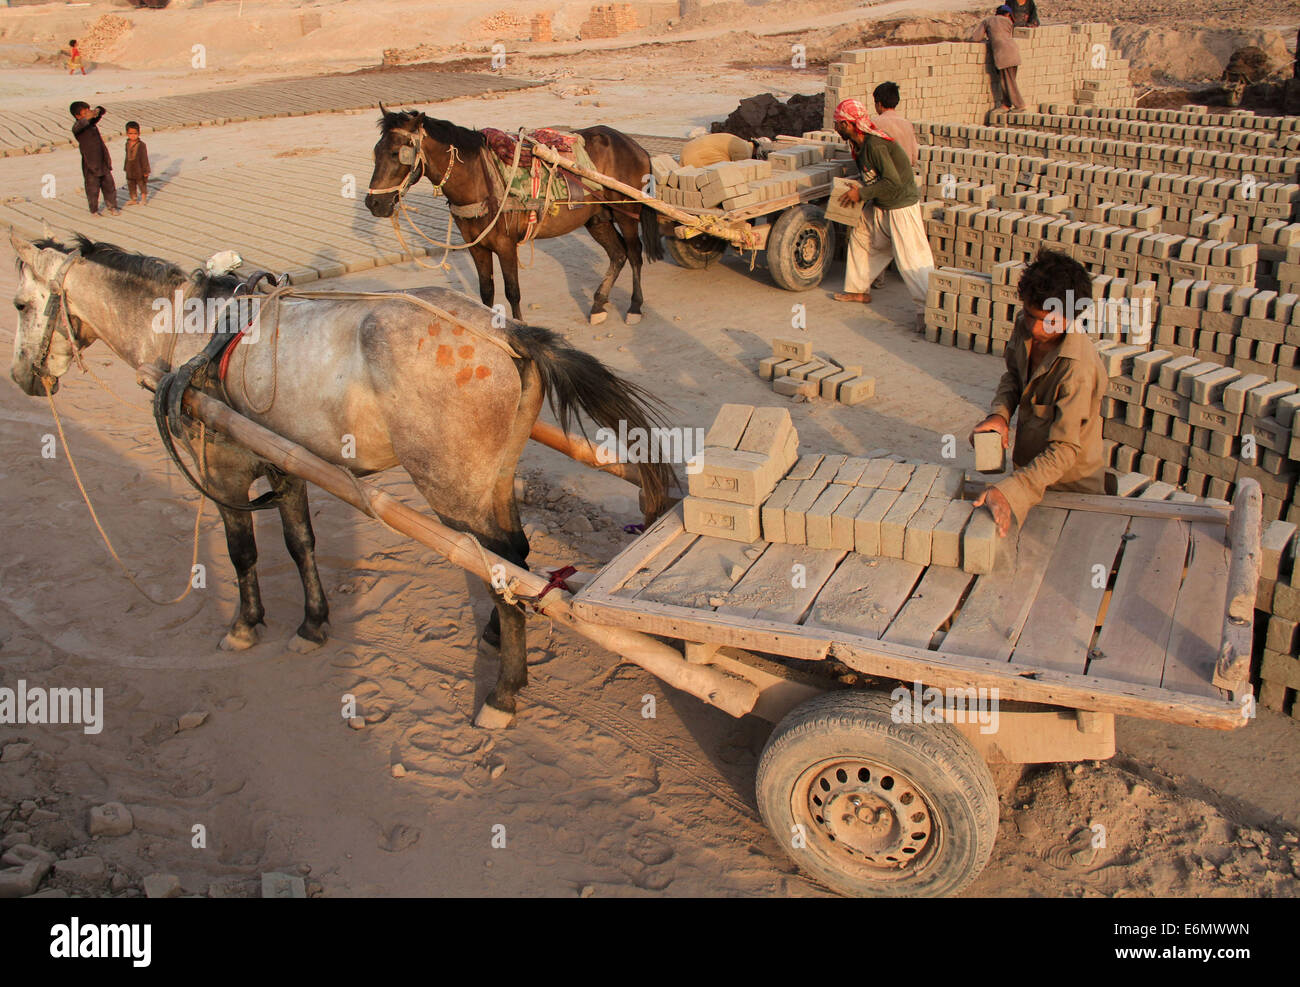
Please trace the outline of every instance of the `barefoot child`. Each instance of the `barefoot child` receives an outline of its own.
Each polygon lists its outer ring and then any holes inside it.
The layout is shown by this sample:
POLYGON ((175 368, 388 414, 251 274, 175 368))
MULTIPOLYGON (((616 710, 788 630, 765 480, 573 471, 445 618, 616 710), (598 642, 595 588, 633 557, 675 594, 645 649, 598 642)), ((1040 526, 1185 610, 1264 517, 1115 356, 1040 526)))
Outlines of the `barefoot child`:
POLYGON ((69 108, 76 121, 71 129, 80 147, 83 175, 89 208, 92 215, 99 215, 99 198, 102 190, 109 214, 118 215, 116 187, 112 175, 111 157, 97 125, 106 110, 101 106, 92 111, 88 104, 82 101, 71 103, 69 108))
POLYGON ((69 55, 68 64, 69 74, 75 74, 75 71, 79 68, 82 74, 86 74, 80 51, 79 52, 78 43, 76 39, 69 40, 69 55))
POLYGON ((139 204, 145 204, 147 200, 147 183, 150 173, 150 167, 146 145, 140 138, 140 125, 134 121, 128 121, 125 127, 127 139, 125 150, 125 170, 130 198, 127 204, 136 204, 138 199, 139 204))

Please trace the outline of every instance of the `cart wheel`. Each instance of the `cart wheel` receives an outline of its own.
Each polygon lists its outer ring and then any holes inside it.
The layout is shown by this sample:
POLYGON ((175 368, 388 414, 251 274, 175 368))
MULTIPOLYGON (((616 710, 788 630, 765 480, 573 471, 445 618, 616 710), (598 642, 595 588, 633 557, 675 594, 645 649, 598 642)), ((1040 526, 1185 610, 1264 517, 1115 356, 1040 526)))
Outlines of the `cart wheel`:
POLYGON ((801 291, 813 288, 820 284, 831 263, 833 244, 831 225, 820 209, 810 203, 792 207, 781 214, 774 223, 766 244, 767 265, 773 279, 778 286, 791 291, 801 291))
POLYGON ((706 235, 698 235, 689 239, 681 239, 675 236, 666 237, 668 251, 678 266, 688 269, 705 269, 725 252, 727 245, 726 241, 719 238, 706 235))
POLYGON ((758 807, 767 826, 799 867, 840 894, 870 897, 934 897, 958 893, 976 878, 991 856, 998 823, 998 796, 989 769, 972 745, 948 724, 892 723, 892 701, 881 693, 842 691, 819 696, 797 707, 777 725, 761 756, 756 781, 758 807))

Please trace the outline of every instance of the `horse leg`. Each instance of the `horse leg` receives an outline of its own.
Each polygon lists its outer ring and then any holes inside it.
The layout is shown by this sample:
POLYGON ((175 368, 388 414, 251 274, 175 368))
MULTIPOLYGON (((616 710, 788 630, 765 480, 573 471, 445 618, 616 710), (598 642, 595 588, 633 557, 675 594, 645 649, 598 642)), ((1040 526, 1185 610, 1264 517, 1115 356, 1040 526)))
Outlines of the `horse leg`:
POLYGON ((606 252, 609 258, 609 267, 603 280, 595 293, 589 319, 590 324, 595 325, 603 323, 607 316, 605 307, 614 283, 626 260, 626 254, 620 237, 609 217, 607 210, 603 208, 587 221, 586 225, 591 235, 606 252))
POLYGON ((219 646, 222 650, 233 651, 245 650, 258 642, 258 625, 263 622, 264 613, 256 571, 257 553, 252 514, 217 506, 226 530, 228 553, 236 572, 240 598, 239 608, 235 618, 219 646))
POLYGON ((475 725, 487 729, 499 729, 512 725, 517 709, 516 698, 518 691, 526 686, 528 681, 526 658, 526 617, 517 607, 508 605, 500 594, 493 590, 495 613, 501 629, 500 640, 500 667, 497 680, 475 719, 475 725))
POLYGON ((304 591, 305 611, 304 620, 288 644, 290 651, 306 653, 322 645, 328 638, 328 605, 317 569, 314 553, 314 535, 310 519, 307 489, 304 481, 295 477, 284 477, 276 486, 285 543, 298 568, 304 591))
POLYGON ((520 306, 521 296, 518 275, 518 244, 512 238, 503 244, 500 251, 497 255, 501 266, 506 297, 511 307, 512 317, 518 321, 522 321, 522 314, 520 306))
POLYGON ((478 275, 481 302, 490 309, 494 301, 495 291, 493 269, 493 254, 490 249, 481 245, 477 245, 469 248, 470 253, 478 275))
POLYGON ((642 303, 643 299, 641 282, 643 257, 640 239, 640 217, 631 217, 624 213, 619 213, 615 219, 622 234, 623 243, 631 266, 633 283, 630 307, 625 320, 628 325, 638 324, 642 317, 642 303))

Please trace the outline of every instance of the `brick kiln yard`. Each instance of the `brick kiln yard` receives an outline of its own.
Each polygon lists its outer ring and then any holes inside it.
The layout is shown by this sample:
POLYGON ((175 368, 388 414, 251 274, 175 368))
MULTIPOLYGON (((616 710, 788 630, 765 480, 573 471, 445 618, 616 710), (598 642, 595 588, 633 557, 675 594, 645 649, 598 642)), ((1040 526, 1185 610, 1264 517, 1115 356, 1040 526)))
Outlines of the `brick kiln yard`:
MULTIPOLYGON (((1121 718, 1113 760, 1002 771, 998 845, 970 895, 1294 896, 1300 888, 1300 772, 1293 704, 1297 583, 1285 520, 1296 521, 1292 412, 1300 306, 1294 303, 1296 130, 1270 119, 1197 111, 1134 113, 1120 57, 1100 74, 1084 67, 1098 29, 1044 28, 1054 58, 1025 64, 1020 81, 1031 111, 984 120, 982 71, 969 46, 894 48, 836 57, 865 33, 840 4, 798 4, 817 64, 801 72, 784 67, 794 20, 735 36, 703 16, 654 46, 602 40, 582 54, 513 57, 506 75, 543 86, 480 95, 425 91, 426 111, 474 126, 608 125, 661 137, 654 154, 760 91, 861 95, 887 74, 904 86, 904 111, 921 127, 929 232, 940 265, 927 307, 928 339, 912 331, 905 287, 892 275, 869 308, 831 302, 844 270, 837 262, 822 289, 791 295, 733 254, 704 272, 661 263, 646 269, 644 322, 587 327, 584 315, 604 257, 585 234, 541 243, 521 278, 527 318, 554 329, 670 402, 672 424, 707 429, 723 403, 788 408, 804 448, 869 460, 879 452, 937 464, 944 435, 959 435, 957 467, 975 464, 963 436, 982 416, 997 381, 1015 268, 1038 241, 1055 240, 1091 265, 1098 296, 1153 303, 1153 341, 1136 351, 1111 346, 1107 436, 1112 464, 1135 492, 1225 497, 1243 471, 1263 483, 1270 526, 1259 605, 1265 706, 1248 729, 1222 733, 1121 718), (797 337, 874 377, 875 392, 860 403, 780 398, 756 372, 777 339, 797 337), (1107 847, 1072 857, 1070 839, 1096 823, 1106 827, 1107 847), (1256 466, 1235 459, 1243 434, 1263 435, 1256 466), (1246 173, 1258 179, 1258 198, 1237 196, 1246 173), (793 304, 805 305, 806 333, 791 328, 793 304)), ((469 723, 495 673, 496 656, 475 643, 489 600, 463 573, 318 492, 312 509, 334 637, 306 657, 283 648, 300 615, 300 585, 273 523, 258 521, 267 622, 262 644, 235 656, 215 649, 236 600, 220 527, 205 520, 199 556, 209 567, 207 589, 169 610, 144 604, 110 567, 62 459, 42 460, 39 445, 53 424, 46 406, 0 387, 6 551, 0 563, 0 682, 103 687, 107 724, 97 736, 61 727, 0 727, 0 833, 5 849, 32 843, 61 858, 39 886, 49 893, 142 895, 146 884, 195 894, 258 895, 265 872, 303 876, 306 894, 824 895, 791 866, 754 812, 753 770, 770 728, 753 718, 735 721, 572 636, 529 621, 531 679, 515 729, 488 736, 469 723), (131 831, 115 829, 91 808, 118 801, 131 811, 131 831), (366 726, 352 731, 338 715, 342 695, 355 695, 366 726), (492 823, 507 826, 508 848, 490 848, 492 823), (192 826, 206 826, 208 849, 191 849, 192 826), (645 694, 657 698, 657 718, 641 718, 645 694)), ((375 115, 320 103, 321 116, 190 125, 146 134, 159 183, 151 205, 116 218, 82 219, 77 158, 68 147, 0 159, 4 222, 83 231, 192 265, 221 248, 350 289, 445 283, 473 293, 473 267, 459 254, 445 273, 398 262, 389 227, 337 193, 342 176, 368 177, 375 115), (72 191, 42 200, 43 175, 72 191)), ((148 586, 170 595, 188 555, 194 499, 161 454, 144 398, 126 367, 95 349, 87 361, 129 409, 74 371, 59 398, 69 441, 107 530, 148 586)), ((534 446, 523 461, 533 568, 597 567, 622 547, 636 507, 628 486, 534 446)), ((74 90, 94 103, 159 98, 205 91, 183 72, 110 66, 74 90)), ((966 4, 877 4, 880 16, 915 16, 916 38, 970 24, 966 4)), ((73 93, 61 75, 37 79, 28 133, 73 93)), ((303 77, 346 66, 284 43, 283 60, 303 77)), ((1179 4, 1176 11, 1144 7, 1155 30, 1223 6, 1179 4)), ((417 200, 425 228, 440 236, 446 217, 427 195, 417 200)), ((221 83, 254 83, 265 65, 217 69, 221 83)), ((1287 24, 1281 7, 1231 23, 1233 29, 1287 24)), ((297 9, 270 3, 251 10, 268 27, 297 9)), ((1073 2, 1071 12, 1100 20, 1121 7, 1073 2)), ((414 504, 401 476, 379 483, 414 504)), ((0 288, 12 292, 13 265, 1 263, 0 288)), ((626 275, 611 306, 627 309, 626 275)))

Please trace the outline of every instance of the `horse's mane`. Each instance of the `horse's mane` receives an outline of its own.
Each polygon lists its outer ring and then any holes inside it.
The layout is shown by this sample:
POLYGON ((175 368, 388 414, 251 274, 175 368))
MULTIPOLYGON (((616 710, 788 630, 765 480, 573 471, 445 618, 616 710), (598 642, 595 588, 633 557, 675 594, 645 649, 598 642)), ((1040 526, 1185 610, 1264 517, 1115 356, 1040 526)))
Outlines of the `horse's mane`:
POLYGON ((82 234, 75 233, 75 248, 48 237, 33 242, 38 249, 55 249, 66 254, 78 248, 82 257, 115 271, 140 279, 152 284, 172 290, 186 283, 193 283, 197 295, 205 295, 210 292, 233 291, 240 279, 232 275, 211 276, 204 269, 198 269, 187 275, 181 267, 166 260, 134 251, 106 242, 94 241, 82 234))
POLYGON ((408 125, 418 118, 422 121, 424 132, 431 138, 441 143, 450 145, 463 152, 474 152, 486 146, 486 139, 482 132, 459 126, 449 121, 425 116, 415 111, 384 111, 379 124, 382 133, 387 134, 396 129, 409 129, 408 125))

